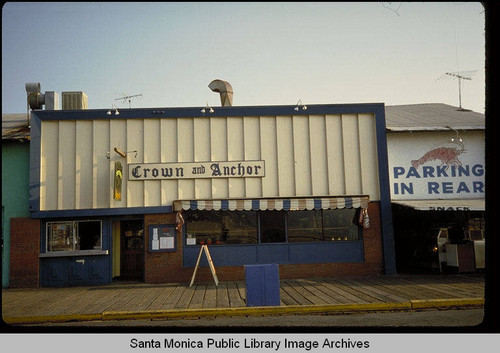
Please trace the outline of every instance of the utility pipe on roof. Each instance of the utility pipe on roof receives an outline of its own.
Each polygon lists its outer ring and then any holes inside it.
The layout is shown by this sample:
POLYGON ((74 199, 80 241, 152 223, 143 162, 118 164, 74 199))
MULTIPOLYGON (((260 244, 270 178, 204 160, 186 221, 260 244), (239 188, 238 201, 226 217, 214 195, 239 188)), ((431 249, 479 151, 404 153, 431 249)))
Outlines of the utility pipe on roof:
POLYGON ((233 90, 231 85, 226 81, 225 81, 217 79, 211 82, 208 87, 212 90, 212 91, 220 93, 220 95, 221 103, 223 107, 228 106, 232 106, 233 90))

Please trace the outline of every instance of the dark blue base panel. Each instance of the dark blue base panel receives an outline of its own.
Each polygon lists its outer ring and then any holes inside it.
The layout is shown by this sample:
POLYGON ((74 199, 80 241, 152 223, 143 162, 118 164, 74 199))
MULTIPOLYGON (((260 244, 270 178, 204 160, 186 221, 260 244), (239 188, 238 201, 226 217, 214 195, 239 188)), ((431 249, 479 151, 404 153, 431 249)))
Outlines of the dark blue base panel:
MULTIPOLYGON (((257 264, 303 264, 326 263, 353 262, 364 262, 363 241, 349 241, 345 242, 292 243, 282 244, 236 245, 216 245, 208 246, 214 266, 237 266, 257 264)), ((183 266, 188 268, 195 266, 200 250, 200 246, 185 246, 183 254, 183 266)), ((203 253, 199 266, 209 266, 204 254, 203 253)))
POLYGON ((109 284, 111 283, 109 263, 109 256, 83 256, 81 257, 63 257, 45 258, 41 259, 41 286, 45 287, 89 286, 109 284))

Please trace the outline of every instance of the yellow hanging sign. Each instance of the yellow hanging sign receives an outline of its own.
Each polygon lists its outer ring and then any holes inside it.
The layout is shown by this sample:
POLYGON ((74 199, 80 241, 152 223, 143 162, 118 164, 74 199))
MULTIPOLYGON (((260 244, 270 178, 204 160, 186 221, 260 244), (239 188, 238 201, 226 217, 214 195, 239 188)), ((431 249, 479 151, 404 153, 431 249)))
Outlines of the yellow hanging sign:
POLYGON ((122 182, 123 176, 122 171, 122 167, 121 163, 117 161, 116 163, 115 161, 115 166, 114 187, 114 199, 120 201, 121 201, 121 196, 122 182))

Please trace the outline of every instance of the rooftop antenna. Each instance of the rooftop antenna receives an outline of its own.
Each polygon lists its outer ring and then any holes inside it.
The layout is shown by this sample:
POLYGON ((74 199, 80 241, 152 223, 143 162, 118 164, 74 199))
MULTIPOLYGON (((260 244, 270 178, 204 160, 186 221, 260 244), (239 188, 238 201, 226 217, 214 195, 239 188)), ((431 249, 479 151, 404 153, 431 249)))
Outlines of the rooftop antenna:
POLYGON ((444 77, 447 77, 444 75, 446 75, 457 78, 458 80, 459 101, 459 110, 463 111, 462 105, 461 94, 461 88, 462 84, 461 80, 472 80, 472 76, 477 72, 477 70, 473 70, 471 71, 467 71, 451 72, 447 72, 441 76, 438 80, 444 77))
POLYGON ((128 96, 125 94, 123 94, 123 97, 114 99, 117 100, 123 100, 122 104, 123 103, 125 103, 128 99, 129 107, 130 109, 131 107, 131 98, 140 97, 142 97, 142 94, 132 95, 128 96))

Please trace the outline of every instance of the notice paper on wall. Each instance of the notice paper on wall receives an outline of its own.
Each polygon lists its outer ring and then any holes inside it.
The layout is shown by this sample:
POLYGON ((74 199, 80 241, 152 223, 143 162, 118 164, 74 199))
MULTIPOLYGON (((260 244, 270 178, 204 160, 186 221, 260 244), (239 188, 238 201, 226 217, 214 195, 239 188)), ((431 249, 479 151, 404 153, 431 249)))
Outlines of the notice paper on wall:
POLYGON ((169 236, 170 237, 163 237, 163 235, 160 239, 160 249, 173 249, 174 247, 174 238, 169 236))
POLYGON ((152 252, 159 252, 176 251, 176 236, 175 225, 149 225, 150 233, 150 245, 149 250, 152 252))

